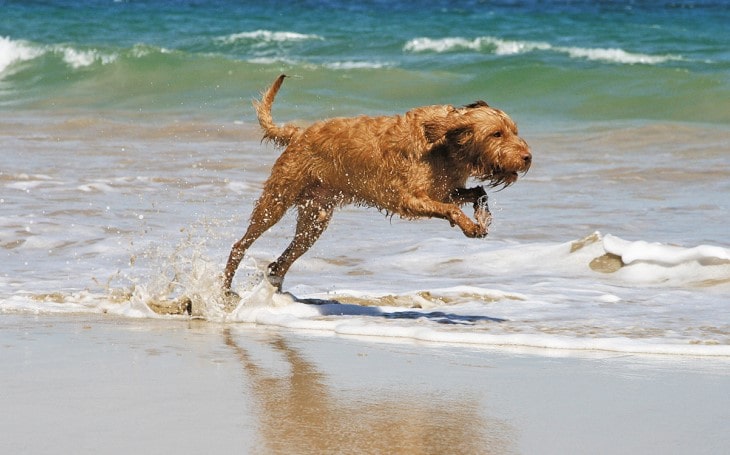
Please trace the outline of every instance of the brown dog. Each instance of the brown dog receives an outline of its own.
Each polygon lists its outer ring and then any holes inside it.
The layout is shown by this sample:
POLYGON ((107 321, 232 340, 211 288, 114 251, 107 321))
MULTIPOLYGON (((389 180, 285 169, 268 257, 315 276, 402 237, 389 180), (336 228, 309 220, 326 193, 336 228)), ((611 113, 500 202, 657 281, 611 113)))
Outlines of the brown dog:
POLYGON ((525 141, 519 137, 515 123, 503 112, 478 101, 460 109, 446 104, 414 108, 402 116, 335 118, 316 123, 305 129, 290 125, 276 126, 271 115, 271 105, 286 76, 282 74, 254 105, 266 139, 286 148, 274 164, 261 196, 255 205, 248 229, 243 237, 233 245, 224 273, 224 290, 229 291, 236 271, 245 252, 256 239, 281 219, 289 208, 297 206, 298 216, 295 237, 280 257, 268 266, 268 280, 279 289, 291 264, 310 248, 326 228, 336 207, 350 203, 368 205, 406 218, 437 217, 459 226, 465 235, 473 238, 486 236, 491 217, 486 204, 486 193, 483 187, 464 188, 469 177, 490 182, 491 187, 515 183, 519 172, 527 172, 531 163, 531 153, 525 141), (476 223, 464 214, 459 206, 468 203, 474 204, 476 223))

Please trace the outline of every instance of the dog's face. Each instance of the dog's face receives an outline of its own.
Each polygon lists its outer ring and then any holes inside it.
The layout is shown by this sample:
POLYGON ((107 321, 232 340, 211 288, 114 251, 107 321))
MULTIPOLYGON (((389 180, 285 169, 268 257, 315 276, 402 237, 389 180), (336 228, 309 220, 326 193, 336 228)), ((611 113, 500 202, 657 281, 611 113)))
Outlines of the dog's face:
POLYGON ((529 146, 518 134, 517 126, 507 114, 500 110, 489 107, 485 102, 479 101, 470 105, 451 111, 447 116, 424 125, 426 139, 433 143, 442 143, 450 148, 454 159, 465 162, 470 172, 470 176, 482 180, 491 182, 492 186, 502 185, 507 186, 515 182, 519 173, 524 173, 529 170, 532 158, 529 146))

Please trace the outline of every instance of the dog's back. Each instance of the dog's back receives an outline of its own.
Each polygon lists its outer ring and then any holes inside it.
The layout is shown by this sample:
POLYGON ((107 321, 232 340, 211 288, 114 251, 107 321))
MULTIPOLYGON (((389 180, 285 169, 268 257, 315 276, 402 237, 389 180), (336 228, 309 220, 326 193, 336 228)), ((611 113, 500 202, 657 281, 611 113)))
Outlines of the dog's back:
MULTIPOLYGON (((333 143, 337 143, 339 148, 363 149, 367 154, 366 150, 390 152, 394 149, 411 158, 420 157, 434 141, 421 126, 430 123, 443 123, 444 118, 459 111, 450 105, 437 105, 414 108, 403 115, 370 117, 364 116, 345 118, 334 118, 315 123, 304 130, 292 124, 277 125, 274 121, 271 111, 274 100, 286 77, 282 73, 269 88, 262 93, 262 98, 253 102, 258 121, 264 132, 263 140, 274 142, 277 146, 286 147, 298 137, 322 137, 333 143), (368 139, 365 143, 362 139, 368 139)), ((325 150, 326 146, 318 149, 325 150)))

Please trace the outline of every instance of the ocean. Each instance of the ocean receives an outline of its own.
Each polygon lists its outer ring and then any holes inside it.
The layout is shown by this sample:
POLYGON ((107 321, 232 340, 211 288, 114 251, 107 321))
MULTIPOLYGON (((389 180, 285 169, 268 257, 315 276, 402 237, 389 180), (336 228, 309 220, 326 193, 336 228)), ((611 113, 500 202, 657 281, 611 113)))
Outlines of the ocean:
POLYGON ((407 343, 421 342, 566 353, 595 350, 676 356, 730 356, 730 243, 728 239, 730 184, 730 5, 719 1, 363 1, 243 2, 225 1, 0 1, 0 314, 52 314, 105 313, 124 318, 186 319, 153 311, 155 303, 191 296, 198 317, 217 323, 244 324, 407 343), (467 104, 481 98, 511 114, 533 151, 533 168, 511 187, 489 193, 494 220, 487 239, 468 239, 442 220, 402 220, 365 207, 342 207, 318 243, 292 267, 279 295, 262 282, 262 268, 281 253, 293 236, 294 218, 291 214, 253 245, 233 286, 243 298, 236 310, 225 312, 217 283, 232 244, 243 234, 253 204, 279 151, 262 141, 250 102, 281 73, 289 74, 272 110, 276 121, 307 123, 334 116, 396 114, 424 104, 467 104))

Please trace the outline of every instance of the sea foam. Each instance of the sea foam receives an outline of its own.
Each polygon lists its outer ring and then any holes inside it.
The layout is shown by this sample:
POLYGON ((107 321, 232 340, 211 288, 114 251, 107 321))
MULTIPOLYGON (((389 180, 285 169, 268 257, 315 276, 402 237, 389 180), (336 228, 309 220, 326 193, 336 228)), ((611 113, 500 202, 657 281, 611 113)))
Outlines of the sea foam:
POLYGON ((465 51, 490 52, 496 55, 514 55, 542 51, 565 54, 574 59, 582 59, 621 64, 647 64, 654 65, 674 60, 683 60, 679 55, 653 55, 629 52, 622 49, 610 48, 591 48, 554 46, 547 42, 510 40, 487 36, 470 39, 461 37, 450 37, 435 39, 424 37, 415 38, 407 42, 402 49, 406 52, 420 53, 427 52, 444 53, 465 51))
POLYGON ((65 63, 74 69, 90 66, 96 63, 107 64, 114 62, 119 57, 115 54, 111 53, 104 53, 97 50, 81 50, 66 46, 54 46, 52 51, 61 55, 65 63))
POLYGON ((505 40, 487 36, 470 39, 459 37, 451 37, 436 39, 421 37, 411 40, 404 45, 404 51, 409 52, 434 52, 438 53, 455 52, 466 50, 477 51, 491 50, 498 55, 509 55, 530 52, 536 50, 547 50, 553 48, 550 44, 542 42, 520 41, 505 40))
POLYGON ((244 41, 256 41, 265 43, 274 42, 304 41, 307 40, 323 40, 324 38, 318 35, 312 34, 304 34, 296 32, 286 31, 256 30, 255 31, 235 33, 233 34, 222 36, 216 38, 217 41, 229 44, 244 41))
POLYGON ((606 235, 603 241, 603 245, 607 252, 620 256, 625 264, 630 264, 638 262, 651 262, 671 266, 689 262, 695 262, 709 264, 730 264, 730 250, 716 246, 704 245, 688 248, 672 245, 668 245, 657 242, 635 241, 627 241, 612 235, 606 235))
MULTIPOLYGON (((392 290, 366 291, 357 288, 357 280, 347 282, 352 288, 341 288, 335 292, 305 291, 300 287, 291 288, 296 295, 278 292, 265 280, 255 261, 243 264, 239 274, 251 276, 246 284, 239 283, 235 289, 242 298, 232 307, 220 290, 218 261, 205 257, 205 240, 192 237, 178 246, 174 253, 163 249, 148 252, 149 271, 144 267, 131 276, 131 289, 108 289, 107 293, 57 290, 45 293, 17 292, 6 299, 0 311, 43 313, 105 312, 133 318, 190 317, 155 313, 153 305, 185 297, 191 301, 193 316, 211 321, 247 324, 377 339, 467 344, 484 347, 503 346, 569 350, 597 350, 634 353, 708 356, 730 356, 721 310, 703 300, 681 302, 668 301, 661 294, 682 281, 727 280, 730 276, 728 249, 705 245, 689 248, 638 241, 634 242, 596 233, 583 240, 561 244, 535 244, 517 248, 505 246, 472 255, 471 268, 490 277, 497 286, 459 285, 439 288, 415 281, 411 290, 393 285, 392 290), (608 280, 614 285, 599 281, 606 275, 589 270, 589 259, 604 253, 620 256, 625 265, 608 280), (530 282, 517 292, 500 289, 513 273, 501 276, 488 266, 502 261, 507 269, 519 267, 521 280, 530 282), (635 286, 635 274, 640 274, 644 283, 653 285, 645 293, 635 286), (594 284, 578 288, 576 281, 594 284), (532 263, 534 270, 520 265, 532 263)), ((440 262, 433 252, 423 251, 422 262, 440 262)), ((459 276, 459 269, 440 263, 444 273, 459 276)), ((33 248, 50 249, 55 245, 42 244, 33 248)))
POLYGON ((13 65, 17 63, 34 59, 43 54, 41 49, 24 40, 13 40, 9 38, 0 36, 0 78, 7 75, 5 70, 9 70, 13 65))
POLYGON ((68 45, 63 44, 49 45, 42 45, 36 44, 23 40, 15 40, 5 37, 0 37, 0 78, 8 75, 8 72, 12 70, 13 66, 19 63, 36 59, 44 55, 50 54, 58 56, 67 65, 73 69, 77 69, 90 66, 96 63, 107 64, 117 61, 118 55, 112 52, 106 52, 95 49, 81 49, 68 45))

